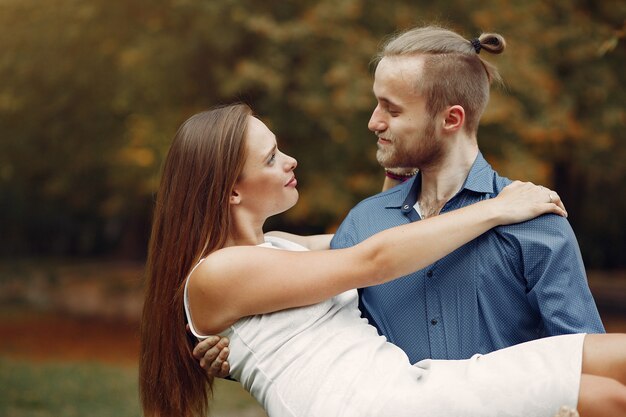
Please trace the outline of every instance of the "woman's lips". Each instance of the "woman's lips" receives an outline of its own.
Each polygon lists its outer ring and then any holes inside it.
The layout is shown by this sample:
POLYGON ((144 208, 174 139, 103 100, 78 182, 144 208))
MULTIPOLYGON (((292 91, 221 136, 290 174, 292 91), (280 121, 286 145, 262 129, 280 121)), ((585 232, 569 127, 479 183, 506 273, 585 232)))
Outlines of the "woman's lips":
POLYGON ((285 185, 285 187, 295 187, 297 185, 297 181, 294 175, 285 185))

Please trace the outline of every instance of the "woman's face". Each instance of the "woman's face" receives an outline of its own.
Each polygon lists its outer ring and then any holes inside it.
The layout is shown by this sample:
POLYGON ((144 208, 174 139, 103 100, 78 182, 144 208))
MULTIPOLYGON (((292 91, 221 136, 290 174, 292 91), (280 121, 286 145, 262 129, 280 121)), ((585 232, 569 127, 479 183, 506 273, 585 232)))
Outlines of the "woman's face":
POLYGON ((298 200, 297 182, 293 171, 297 165, 297 160, 283 153, 278 150, 275 135, 269 130, 265 124, 255 117, 249 117, 246 135, 247 158, 241 175, 235 187, 235 192, 239 197, 239 204, 263 217, 268 217, 282 212, 292 207, 298 200))

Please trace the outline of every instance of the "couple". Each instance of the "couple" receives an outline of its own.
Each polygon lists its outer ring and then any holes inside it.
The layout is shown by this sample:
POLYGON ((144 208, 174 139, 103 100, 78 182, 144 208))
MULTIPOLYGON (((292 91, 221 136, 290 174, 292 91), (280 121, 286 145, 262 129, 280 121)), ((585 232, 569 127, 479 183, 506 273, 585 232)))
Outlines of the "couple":
MULTIPOLYGON (((294 160, 278 151, 273 134, 241 104, 194 115, 179 129, 168 155, 158 196, 147 267, 148 285, 143 317, 140 385, 144 415, 205 415, 211 380, 190 356, 194 341, 184 331, 186 320, 197 336, 220 333, 229 337, 231 372, 264 406, 270 416, 420 416, 498 416, 551 416, 563 405, 578 407, 583 416, 624 415, 626 408, 626 341, 624 335, 571 335, 545 338, 465 360, 423 360, 412 366, 412 356, 387 341, 361 317, 355 288, 395 286, 397 300, 411 283, 407 278, 378 285, 427 266, 451 252, 458 255, 466 246, 489 243, 492 227, 523 221, 544 213, 565 214, 555 193, 540 187, 518 183, 504 187, 506 180, 492 173, 491 195, 499 195, 435 217, 453 208, 444 205, 460 188, 451 189, 479 164, 483 173, 486 166, 474 144, 478 120, 487 101, 489 81, 496 71, 476 56, 481 47, 493 48, 499 37, 483 35, 480 42, 458 41, 451 32, 429 29, 408 32, 396 40, 434 39, 433 49, 457 42, 457 51, 443 55, 396 52, 392 40, 378 66, 374 88, 378 103, 369 126, 379 135, 379 159, 384 166, 420 166, 420 176, 377 197, 403 203, 413 198, 413 204, 405 208, 408 225, 386 230, 349 248, 334 251, 306 250, 328 246, 328 237, 286 239, 263 236, 262 227, 266 218, 290 208, 297 200, 294 160), (486 94, 470 93, 477 102, 465 102, 447 95, 438 95, 434 79, 413 81, 404 75, 430 73, 443 77, 456 88, 480 87, 486 94), (429 165, 428 160, 467 168, 463 178, 448 175, 432 188, 436 163, 429 165), (473 71, 477 82, 452 78, 459 64, 446 62, 451 56, 473 71), (409 164, 398 159, 405 154, 413 158, 409 164), (416 214, 426 221, 412 222, 416 214)), ((395 329, 370 304, 390 294, 374 293, 368 300, 364 290, 360 300, 365 316, 382 331, 395 329)), ((511 263, 509 251, 519 243, 511 236, 529 229, 514 225, 511 233, 500 232, 500 253, 493 253, 505 266, 511 263)), ((361 240, 359 229, 344 225, 339 229, 339 244, 361 240)), ((516 311, 518 299, 502 300, 502 314, 529 317, 528 310, 516 311)), ((523 259, 528 276, 556 259, 523 259)), ((466 182, 461 206, 480 193, 479 184, 466 182)), ((422 316, 435 307, 427 306, 416 317, 436 327, 435 318, 422 316)), ((431 269, 425 272, 423 287, 440 278, 431 269)), ((527 283, 530 306, 539 300, 531 283, 527 283)), ((430 330, 405 336, 425 338, 434 347, 430 330)), ((569 316, 553 309, 554 322, 567 322, 569 316)), ((560 217, 548 215, 540 225, 549 225, 560 217)), ((525 241, 537 240, 541 236, 531 229, 525 241)), ((517 282, 501 284, 494 280, 484 286, 515 286, 517 282)), ((569 288, 552 288, 555 299, 569 288)), ((475 271, 466 271, 469 287, 475 271)), ((457 306, 439 305, 445 320, 445 310, 457 306)), ((357 207, 346 222, 360 214, 357 207)), ((396 205, 387 203, 390 216, 396 205)), ((490 288, 477 288, 477 292, 490 292, 490 288)), ((488 322, 498 317, 480 316, 488 322)), ((579 302, 565 295, 565 302, 579 302)), ((479 340, 466 341, 481 347, 479 340)), ((561 251, 553 257, 568 255, 561 251)))

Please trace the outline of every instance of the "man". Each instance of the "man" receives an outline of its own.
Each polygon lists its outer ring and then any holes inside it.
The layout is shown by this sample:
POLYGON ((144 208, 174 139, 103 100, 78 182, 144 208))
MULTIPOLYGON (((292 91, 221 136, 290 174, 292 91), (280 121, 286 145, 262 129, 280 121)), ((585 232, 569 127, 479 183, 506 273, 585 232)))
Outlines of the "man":
MULTIPOLYGON (((392 342, 405 350, 412 362, 425 358, 462 359, 544 336, 578 332, 598 333, 604 329, 588 286, 584 267, 575 237, 567 220, 557 216, 547 215, 522 224, 496 228, 429 267, 388 284, 360 290, 360 306, 364 316, 392 342)), ((500 79, 497 70, 479 57, 478 53, 483 50, 499 53, 505 48, 504 40, 498 35, 482 35, 480 40, 469 41, 453 32, 439 28, 427 27, 408 31, 392 40, 384 47, 376 70, 373 90, 378 102, 368 126, 378 137, 377 159, 383 167, 417 167, 420 171, 414 178, 391 190, 366 199, 353 209, 338 230, 331 244, 332 249, 351 246, 384 229, 456 209, 496 195, 511 181, 498 175, 483 158, 477 143, 478 122, 487 104, 490 81, 500 79)))
MULTIPOLYGON (((587 283, 584 266, 574 234, 567 220, 555 215, 545 215, 529 222, 494 229, 423 270, 386 284, 359 290, 361 312, 388 340, 402 348, 413 362, 426 358, 445 359, 462 359, 545 336, 569 333, 603 333, 604 329, 587 283)), ((483 50, 500 54, 506 45, 500 35, 482 35, 480 39, 469 41, 451 31, 433 26, 407 31, 388 42, 380 53, 373 88, 377 103, 368 125, 378 138, 377 160, 386 169, 389 181, 407 179, 398 186, 362 201, 349 213, 330 244, 333 249, 351 246, 384 229, 438 215, 497 195, 511 181, 498 175, 484 159, 477 145, 478 122, 488 102, 491 81, 500 79, 497 70, 478 55, 483 50)), ((215 375, 228 369, 223 352, 213 364, 215 375)), ((215 357, 218 349, 212 349, 201 362, 208 365, 215 357)), ((195 351, 198 358, 211 346, 208 342, 195 351)))

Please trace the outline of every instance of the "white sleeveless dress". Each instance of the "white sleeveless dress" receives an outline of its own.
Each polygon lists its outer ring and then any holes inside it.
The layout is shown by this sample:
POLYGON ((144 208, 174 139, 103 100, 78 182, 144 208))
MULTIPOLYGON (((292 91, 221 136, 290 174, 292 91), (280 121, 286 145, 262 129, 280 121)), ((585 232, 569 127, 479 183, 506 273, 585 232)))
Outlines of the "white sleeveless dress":
MULTIPOLYGON (((434 417, 552 417, 562 406, 577 407, 584 334, 546 338, 465 360, 423 360, 412 366, 403 350, 390 343, 360 316, 356 290, 350 290, 318 304, 243 318, 221 333, 230 339, 230 356, 231 374, 264 408, 270 417, 434 417)), ((284 239, 267 237, 264 246, 301 251, 307 249, 284 239)), ((185 286, 185 309, 192 332, 201 340, 192 323, 185 286)), ((295 280, 299 271, 293 271, 295 280)))

